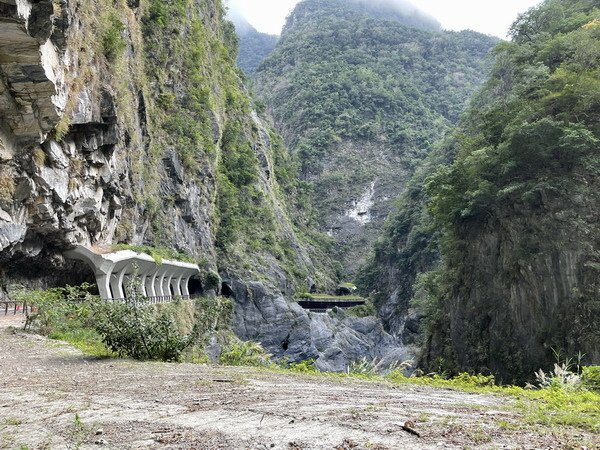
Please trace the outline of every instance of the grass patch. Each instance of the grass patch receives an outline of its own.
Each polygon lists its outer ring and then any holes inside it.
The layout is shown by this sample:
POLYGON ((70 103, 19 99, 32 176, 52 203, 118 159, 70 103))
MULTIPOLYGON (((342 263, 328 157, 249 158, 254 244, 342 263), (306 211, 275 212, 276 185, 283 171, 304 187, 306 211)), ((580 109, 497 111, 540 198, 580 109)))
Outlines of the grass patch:
MULTIPOLYGON (((595 433, 600 433, 600 393, 582 389, 572 390, 555 387, 542 389, 528 389, 516 386, 498 386, 494 384, 494 379, 490 376, 462 374, 449 380, 438 375, 417 377, 407 377, 399 369, 384 376, 366 372, 333 373, 325 372, 319 372, 316 368, 313 360, 280 366, 279 372, 289 372, 333 379, 356 379, 380 382, 386 381, 396 384, 402 384, 449 389, 472 393, 495 395, 512 398, 517 400, 508 408, 512 408, 522 415, 521 420, 526 424, 539 424, 551 427, 556 426, 570 426, 583 429, 595 433)), ((506 422, 506 428, 518 427, 518 425, 506 422)))
POLYGON ((115 356, 113 352, 102 342, 102 338, 95 330, 87 328, 64 330, 52 332, 49 336, 50 339, 65 341, 81 351, 87 355, 100 358, 109 358, 115 356))
POLYGON ((2 425, 9 426, 18 426, 22 424, 23 423, 22 420, 15 418, 5 418, 1 423, 2 425))
POLYGON ((516 386, 498 386, 494 384, 493 378, 481 375, 472 376, 465 373, 450 379, 445 379, 439 376, 427 377, 407 377, 396 371, 384 377, 390 381, 396 383, 417 385, 453 389, 467 392, 507 396, 516 399, 515 408, 520 412, 527 423, 543 424, 549 426, 566 425, 581 428, 596 433, 600 433, 600 393, 581 389, 565 389, 558 387, 554 387, 542 389, 527 389, 516 386))
POLYGON ((167 259, 192 263, 195 263, 194 258, 190 255, 176 251, 170 248, 157 247, 142 245, 117 244, 112 246, 112 251, 129 250, 140 253, 145 253, 151 256, 157 264, 161 264, 163 259, 167 259))

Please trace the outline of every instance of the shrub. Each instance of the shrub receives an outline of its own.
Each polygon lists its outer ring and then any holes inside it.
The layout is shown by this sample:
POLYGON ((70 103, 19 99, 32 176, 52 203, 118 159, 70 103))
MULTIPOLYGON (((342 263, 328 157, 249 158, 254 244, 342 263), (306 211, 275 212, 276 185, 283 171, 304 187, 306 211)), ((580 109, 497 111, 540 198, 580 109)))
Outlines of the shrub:
POLYGON ((174 309, 178 307, 177 303, 157 311, 154 307, 135 304, 124 304, 106 303, 100 309, 95 327, 106 345, 119 356, 126 356, 143 360, 180 361, 183 351, 197 342, 202 330, 197 322, 190 332, 186 333, 176 321, 174 309))
POLYGON ((260 343, 249 341, 244 341, 234 340, 227 345, 223 350, 219 358, 219 362, 222 364, 232 366, 268 366, 272 364, 271 359, 271 355, 267 353, 260 343))
POLYGON ((600 391, 600 366, 582 366, 582 373, 581 378, 583 386, 588 389, 600 391))
POLYGON ((15 300, 34 306, 34 312, 28 314, 25 325, 25 329, 32 329, 44 335, 50 335, 54 333, 60 333, 79 328, 89 327, 92 323, 94 303, 99 299, 89 293, 90 284, 85 283, 80 286, 68 286, 64 288, 56 288, 44 290, 21 291, 15 294, 15 300))
POLYGON ((377 312, 375 305, 369 301, 364 304, 351 307, 346 309, 345 312, 350 316, 362 318, 372 316, 376 316, 377 312))
POLYGON ((211 270, 209 270, 206 274, 204 279, 205 283, 205 289, 208 290, 214 289, 217 291, 221 284, 221 277, 215 272, 211 270))
POLYGON ((316 367, 314 359, 308 359, 303 361, 286 364, 283 365, 283 368, 287 369, 294 372, 303 373, 317 373, 319 372, 316 367))
MULTIPOLYGON (((144 305, 143 299, 128 303, 107 303, 99 306, 95 328, 102 337, 103 342, 116 354, 142 360, 181 361, 185 351, 196 345, 204 344, 210 335, 221 330, 228 330, 231 321, 232 303, 227 299, 199 299, 193 304, 181 301, 165 305, 144 305)), ((135 289, 129 295, 135 296, 135 289)))
POLYGON ((115 13, 107 17, 107 24, 102 37, 102 45, 104 54, 109 61, 114 61, 117 57, 125 48, 126 44, 122 36, 125 27, 118 15, 115 13))

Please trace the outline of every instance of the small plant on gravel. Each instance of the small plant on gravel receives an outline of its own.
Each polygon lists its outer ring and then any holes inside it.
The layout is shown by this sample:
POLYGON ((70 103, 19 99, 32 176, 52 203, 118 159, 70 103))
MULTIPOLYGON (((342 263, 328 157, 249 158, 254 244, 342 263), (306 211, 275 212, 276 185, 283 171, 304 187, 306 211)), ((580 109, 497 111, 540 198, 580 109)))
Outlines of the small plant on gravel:
POLYGON ((84 424, 80 417, 76 412, 70 428, 70 434, 69 439, 71 445, 67 448, 79 449, 84 442, 89 438, 92 432, 92 428, 84 424))
POLYGON ((363 358, 353 362, 347 367, 346 372, 349 375, 365 377, 370 377, 397 372, 403 374, 407 369, 411 368, 413 364, 412 360, 400 362, 395 361, 390 363, 380 358, 371 359, 363 358))
POLYGON ((367 377, 373 376, 377 375, 378 365, 377 359, 369 360, 366 357, 361 359, 353 362, 347 367, 346 372, 349 374, 367 377))
POLYGON ((22 424, 22 420, 15 418, 7 418, 0 422, 2 425, 9 426, 17 426, 22 424))

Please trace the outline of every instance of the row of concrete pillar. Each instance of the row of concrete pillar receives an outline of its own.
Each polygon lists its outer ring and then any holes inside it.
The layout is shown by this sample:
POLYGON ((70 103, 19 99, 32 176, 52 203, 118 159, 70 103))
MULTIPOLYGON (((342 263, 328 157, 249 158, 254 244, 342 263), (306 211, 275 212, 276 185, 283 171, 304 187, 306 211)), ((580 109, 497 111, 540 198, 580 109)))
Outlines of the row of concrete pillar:
POLYGON ((66 252, 67 257, 84 261, 89 264, 94 272, 100 296, 104 299, 122 299, 128 296, 130 287, 146 297, 190 296, 189 282, 192 277, 199 274, 198 265, 179 261, 164 260, 159 264, 149 255, 126 250, 109 253, 99 253, 85 247, 80 246, 73 250, 66 252))
POLYGON ((183 296, 189 296, 189 281, 194 274, 188 271, 183 271, 176 267, 170 267, 167 265, 161 265, 154 269, 146 270, 139 269, 133 261, 119 270, 106 274, 96 274, 96 280, 101 298, 124 299, 132 288, 146 297, 183 296))

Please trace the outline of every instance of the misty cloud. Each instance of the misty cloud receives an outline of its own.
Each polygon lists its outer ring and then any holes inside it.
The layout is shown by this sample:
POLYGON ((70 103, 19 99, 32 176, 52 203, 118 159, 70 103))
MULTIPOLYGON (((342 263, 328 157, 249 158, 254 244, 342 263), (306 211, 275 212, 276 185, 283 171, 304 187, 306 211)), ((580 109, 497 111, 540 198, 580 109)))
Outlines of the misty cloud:
POLYGON ((348 0, 349 3, 357 4, 368 10, 378 12, 382 15, 389 13, 393 13, 409 25, 414 25, 420 27, 436 29, 441 29, 441 24, 437 19, 430 15, 425 13, 408 0, 348 0))

